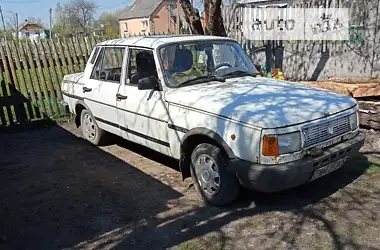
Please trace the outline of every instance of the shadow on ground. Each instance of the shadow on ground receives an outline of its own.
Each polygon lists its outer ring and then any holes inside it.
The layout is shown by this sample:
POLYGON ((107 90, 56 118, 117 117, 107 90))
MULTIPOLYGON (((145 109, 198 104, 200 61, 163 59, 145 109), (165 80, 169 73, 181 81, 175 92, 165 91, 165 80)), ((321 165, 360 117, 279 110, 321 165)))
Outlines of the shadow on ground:
MULTIPOLYGON (((201 201, 191 201, 187 197, 139 170, 137 166, 132 166, 116 157, 78 138, 60 127, 55 127, 31 132, 0 134, 0 221, 0 249, 111 249, 162 249, 176 247, 182 243, 214 232, 218 234, 218 248, 225 248, 231 240, 238 241, 236 234, 227 232, 230 225, 247 219, 251 222, 243 224, 236 231, 251 227, 260 231, 260 237, 254 233, 247 236, 248 242, 253 238, 257 238, 254 243, 270 249, 284 242, 290 247, 297 248, 296 239, 305 225, 311 221, 317 221, 328 235, 334 248, 342 249, 348 246, 355 247, 362 247, 361 243, 339 233, 334 225, 335 222, 328 217, 327 212, 338 214, 338 218, 349 219, 349 212, 360 213, 364 220, 378 220, 377 210, 370 211, 364 203, 370 199, 373 205, 380 206, 378 199, 380 195, 379 189, 369 192, 363 192, 345 186, 354 182, 365 172, 369 165, 365 157, 361 155, 350 161, 346 167, 326 177, 298 188, 275 194, 264 194, 244 190, 238 201, 233 205, 222 208, 204 206, 201 201), (258 230, 264 225, 272 225, 277 225, 275 230, 258 230), (253 225, 251 220, 262 221, 262 225, 253 225), (339 191, 339 196, 329 197, 339 191), (277 217, 272 212, 282 212, 277 217), (293 214, 289 218, 283 214, 293 214)), ((131 150, 176 170, 176 162, 166 157, 132 143, 118 140, 117 150, 131 150)), ((235 249, 245 249, 250 247, 247 242, 235 249)))

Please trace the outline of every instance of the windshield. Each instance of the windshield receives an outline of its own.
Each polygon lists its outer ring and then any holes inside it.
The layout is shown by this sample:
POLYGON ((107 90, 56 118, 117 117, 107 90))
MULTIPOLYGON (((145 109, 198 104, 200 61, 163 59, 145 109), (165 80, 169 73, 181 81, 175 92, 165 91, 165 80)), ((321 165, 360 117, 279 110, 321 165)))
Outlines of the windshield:
POLYGON ((206 80, 215 80, 215 79, 236 77, 246 75, 256 75, 259 73, 254 66, 239 44, 233 41, 215 41, 209 40, 207 41, 180 43, 168 45, 159 49, 161 63, 163 66, 165 78, 169 87, 180 87, 187 83, 195 84, 204 82, 206 80))

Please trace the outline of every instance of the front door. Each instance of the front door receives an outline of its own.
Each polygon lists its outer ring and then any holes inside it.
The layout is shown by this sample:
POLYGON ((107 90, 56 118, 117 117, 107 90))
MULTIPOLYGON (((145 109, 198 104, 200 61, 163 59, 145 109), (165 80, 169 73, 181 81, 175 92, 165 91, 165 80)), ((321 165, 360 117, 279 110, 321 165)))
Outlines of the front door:
POLYGON ((168 136, 168 107, 164 100, 164 95, 162 91, 156 90, 139 90, 137 84, 139 79, 151 76, 157 77, 157 71, 152 50, 135 48, 129 48, 126 79, 126 83, 121 85, 119 92, 120 99, 117 101, 118 113, 123 136, 124 137, 139 144, 146 146, 164 154, 170 155, 170 148, 168 136))
POLYGON ((93 69, 89 80, 88 80, 83 88, 85 102, 94 116, 100 128, 120 136, 121 132, 119 126, 117 114, 116 96, 118 92, 121 83, 122 75, 125 75, 123 64, 124 61, 126 48, 124 47, 103 47, 100 52, 93 69))

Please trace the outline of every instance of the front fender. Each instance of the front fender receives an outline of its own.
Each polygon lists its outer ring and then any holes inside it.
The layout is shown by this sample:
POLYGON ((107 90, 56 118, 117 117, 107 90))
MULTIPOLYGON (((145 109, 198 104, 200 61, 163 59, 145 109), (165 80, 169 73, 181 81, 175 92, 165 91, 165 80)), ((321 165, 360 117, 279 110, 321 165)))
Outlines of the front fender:
POLYGON ((200 143, 205 142, 205 136, 209 140, 215 143, 222 148, 230 159, 236 158, 232 150, 219 134, 207 128, 198 127, 190 130, 186 132, 181 141, 181 148, 179 166, 183 179, 191 176, 190 167, 190 163, 191 153, 193 148, 200 143))
POLYGON ((232 150, 219 134, 209 129, 201 127, 197 127, 190 130, 185 134, 181 141, 181 152, 182 150, 182 145, 184 145, 189 138, 193 136, 200 135, 205 136, 214 141, 220 146, 224 149, 229 158, 235 158, 235 155, 232 150))

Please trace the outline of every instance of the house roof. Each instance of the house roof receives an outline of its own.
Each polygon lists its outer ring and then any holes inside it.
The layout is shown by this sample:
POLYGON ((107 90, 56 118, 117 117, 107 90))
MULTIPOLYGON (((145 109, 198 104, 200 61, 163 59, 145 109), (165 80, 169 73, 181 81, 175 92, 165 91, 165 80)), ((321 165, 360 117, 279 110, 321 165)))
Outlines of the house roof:
POLYGON ((132 5, 128 7, 126 11, 122 14, 119 20, 123 20, 130 19, 148 17, 152 15, 157 8, 163 1, 164 0, 135 0, 132 5))
POLYGON ((27 25, 33 25, 37 26, 43 30, 45 29, 44 27, 39 24, 26 21, 22 23, 21 23, 18 28, 19 30, 23 30, 27 25))

